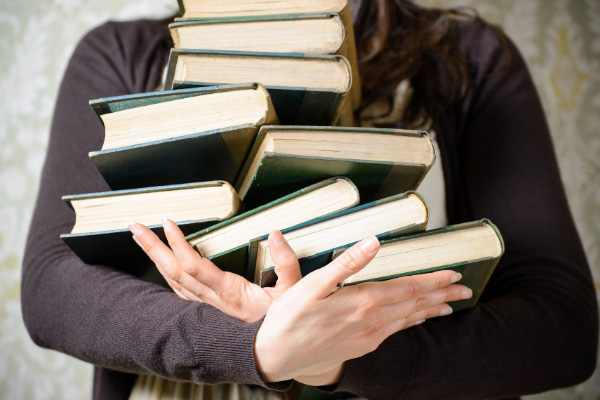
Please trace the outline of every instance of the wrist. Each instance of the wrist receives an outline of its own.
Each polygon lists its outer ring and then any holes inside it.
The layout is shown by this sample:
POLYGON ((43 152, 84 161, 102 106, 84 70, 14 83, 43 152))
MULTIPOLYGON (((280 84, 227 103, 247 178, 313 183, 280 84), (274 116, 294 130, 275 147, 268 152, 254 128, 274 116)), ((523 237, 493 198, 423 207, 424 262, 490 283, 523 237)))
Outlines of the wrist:
POLYGON ((345 370, 345 362, 330 370, 318 375, 310 376, 304 376, 296 378, 296 380, 304 384, 315 386, 333 386, 338 384, 341 380, 344 374, 345 370))
POLYGON ((263 380, 266 382, 277 382, 283 380, 277 376, 277 368, 273 367, 274 363, 273 356, 274 352, 271 345, 269 346, 270 341, 261 323, 256 336, 254 344, 254 354, 256 367, 263 380))

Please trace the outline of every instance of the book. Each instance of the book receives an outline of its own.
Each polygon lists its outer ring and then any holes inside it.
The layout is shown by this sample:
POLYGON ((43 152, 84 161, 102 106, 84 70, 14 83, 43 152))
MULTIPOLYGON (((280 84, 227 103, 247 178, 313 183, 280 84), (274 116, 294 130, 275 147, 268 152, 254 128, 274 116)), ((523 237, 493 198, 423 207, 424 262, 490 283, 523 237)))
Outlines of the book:
POLYGON ((63 200, 75 211, 76 220, 71 232, 60 236, 63 241, 85 262, 91 264, 103 264, 122 268, 137 275, 145 272, 148 265, 153 263, 134 241, 128 227, 132 223, 143 223, 166 242, 161 222, 164 217, 174 221, 186 235, 234 216, 239 208, 239 198, 230 184, 223 181, 213 181, 175 185, 64 196, 63 200))
POLYGON ((202 255, 211 260, 222 269, 253 279, 253 271, 248 272, 248 246, 250 241, 255 238, 267 235, 274 230, 283 230, 302 223, 324 217, 359 204, 359 194, 357 189, 351 181, 342 177, 335 177, 296 191, 263 206, 252 210, 186 237, 189 244, 202 255))
MULTIPOLYGON (((282 232, 284 237, 299 259, 301 271, 303 276, 330 263, 333 250, 359 241, 368 236, 375 235, 381 240, 424 230, 428 220, 428 209, 423 199, 415 192, 407 192, 346 210, 313 222, 294 227, 282 232)), ((274 264, 269 251, 268 236, 253 241, 250 245, 249 267, 255 271, 254 282, 263 287, 274 285, 277 279, 274 270, 274 264)))
POLYGON ((333 12, 341 14, 351 18, 348 1, 346 0, 305 0, 301 1, 273 0, 266 1, 262 0, 249 0, 245 1, 233 0, 178 0, 181 16, 184 18, 208 18, 221 17, 244 16, 274 15, 285 14, 320 13, 329 13, 333 12))
POLYGON ((342 56, 332 55, 308 55, 297 53, 268 53, 214 50, 171 49, 165 84, 165 89, 179 89, 219 84, 237 84, 249 82, 260 82, 268 91, 281 124, 328 125, 335 124, 341 117, 342 111, 351 112, 351 107, 347 107, 348 93, 352 84, 351 70, 347 59, 342 56))
POLYGON ((310 13, 296 14, 240 16, 211 18, 177 18, 169 27, 175 48, 213 50, 225 50, 274 53, 335 54, 344 56, 350 62, 353 84, 350 90, 354 109, 360 105, 360 80, 355 43, 352 35, 347 35, 342 18, 337 13, 310 13))
MULTIPOLYGON (((405 236, 399 238, 382 241, 380 249, 376 256, 365 268, 340 283, 340 286, 350 285, 365 282, 382 280, 411 275, 450 269, 462 273, 462 279, 457 283, 469 287, 473 292, 472 298, 449 303, 455 311, 475 306, 504 251, 504 243, 498 228, 490 221, 486 219, 478 221, 469 222, 405 236)), ((345 249, 335 250, 333 257, 339 256, 345 249)))
POLYGON ((263 86, 256 84, 243 84, 147 93, 104 98, 89 102, 105 127, 105 139, 101 150, 89 153, 91 159, 112 189, 125 189, 214 180, 234 181, 260 126, 264 123, 279 123, 268 93, 263 86))
POLYGON ((359 188, 362 202, 367 202, 416 189, 435 160, 435 152, 430 137, 426 132, 376 128, 360 128, 292 126, 265 126, 261 128, 235 185, 236 190, 246 205, 252 207, 265 203, 297 189, 332 176, 346 176, 359 188))

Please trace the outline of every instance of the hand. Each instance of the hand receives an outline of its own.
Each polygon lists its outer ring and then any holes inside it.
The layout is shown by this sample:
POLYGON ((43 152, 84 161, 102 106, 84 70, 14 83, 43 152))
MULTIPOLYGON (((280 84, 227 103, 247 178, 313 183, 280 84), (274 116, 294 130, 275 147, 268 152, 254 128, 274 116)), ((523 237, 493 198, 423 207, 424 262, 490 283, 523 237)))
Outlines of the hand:
MULTIPOLYGON (((301 276, 297 260, 294 254, 292 261, 283 263, 287 268, 278 267, 275 269, 278 279, 275 287, 264 289, 250 282, 243 277, 233 273, 223 271, 213 263, 196 252, 187 242, 182 232, 173 221, 164 218, 163 225, 169 246, 165 245, 153 232, 143 225, 139 224, 132 224, 129 228, 134 235, 134 239, 152 260, 169 285, 178 296, 184 299, 208 303, 227 314, 247 322, 253 322, 263 317, 274 299, 278 297, 290 287, 300 280, 301 276)), ((278 230, 269 235, 269 247, 276 250, 284 243, 289 248, 282 235, 278 230)))
MULTIPOLYGON (((464 286, 451 284, 460 280, 461 275, 450 270, 399 278, 383 282, 372 282, 340 288, 336 284, 367 266, 378 251, 379 243, 375 237, 370 237, 353 246, 326 266, 306 276, 273 302, 257 334, 255 342, 255 356, 258 368, 265 380, 272 382, 293 379, 312 385, 326 385, 336 383, 342 376, 345 361, 362 356, 374 350, 390 335, 431 318, 450 314, 452 310, 446 302, 472 297, 471 291, 464 286)), ((292 249, 284 242, 282 246, 272 250, 272 256, 275 264, 285 269, 289 266, 280 260, 291 260, 292 249)))

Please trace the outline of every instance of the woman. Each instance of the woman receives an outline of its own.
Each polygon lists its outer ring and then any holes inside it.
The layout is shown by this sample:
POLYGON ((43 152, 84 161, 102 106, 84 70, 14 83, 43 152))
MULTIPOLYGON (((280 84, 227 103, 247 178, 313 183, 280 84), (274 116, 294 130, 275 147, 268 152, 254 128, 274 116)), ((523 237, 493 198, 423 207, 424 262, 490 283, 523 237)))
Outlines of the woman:
MULTIPOLYGON (((90 99, 153 90, 157 86, 171 44, 161 24, 149 21, 105 25, 89 33, 80 43, 68 67, 57 102, 48 153, 24 263, 22 292, 25 323, 37 344, 66 352, 95 364, 95 398, 126 398, 137 374, 150 374, 202 383, 231 382, 252 383, 275 389, 288 389, 291 378, 371 398, 507 398, 575 384, 589 377, 595 366, 598 322, 595 295, 588 267, 568 209, 543 112, 523 60, 511 42, 479 20, 459 20, 444 12, 423 10, 406 0, 357 3, 356 26, 366 111, 371 116, 368 105, 394 96, 397 84, 408 79, 414 93, 400 120, 388 114, 397 126, 430 126, 436 134, 443 166, 447 219, 450 224, 487 217, 501 229, 507 249, 477 307, 405 329, 446 309, 443 302, 462 296, 461 286, 451 284, 453 273, 445 272, 411 281, 403 278, 379 284, 404 294, 398 320, 383 311, 390 298, 374 297, 386 290, 360 290, 371 294, 369 310, 375 310, 390 323, 384 330, 376 317, 369 330, 357 324, 353 332, 373 335, 355 346, 310 348, 309 357, 288 350, 306 349, 315 343, 289 345, 299 321, 306 321, 321 299, 313 298, 315 304, 293 302, 293 296, 307 281, 294 282, 294 258, 276 233, 270 239, 280 246, 280 288, 266 307, 266 318, 247 323, 231 316, 244 317, 247 308, 232 310, 222 305, 227 296, 201 297, 210 304, 183 300, 169 292, 102 265, 84 265, 57 237, 73 227, 73 214, 60 202, 60 195, 108 190, 86 153, 101 147, 102 129, 86 102, 90 99), (405 305, 414 304, 421 293, 406 294, 406 287, 424 287, 426 314, 415 315, 405 305), (262 358, 265 343, 276 348, 271 359, 262 358)), ((161 257, 176 257, 166 248, 151 247, 142 226, 134 226, 133 231, 166 275, 176 274, 161 257)), ((367 263, 377 245, 373 239, 366 239, 367 251, 355 250, 356 269, 367 263)), ((332 280, 321 282, 323 300, 347 295, 345 288, 328 297, 332 280)), ((180 280, 182 297, 197 287, 195 282, 180 280)), ((330 272, 344 273, 340 263, 328 266, 330 272)), ((346 307, 360 310, 364 301, 360 299, 346 307)), ((170 235, 177 254, 177 230, 170 235)), ((326 314, 330 307, 317 310, 326 314)))

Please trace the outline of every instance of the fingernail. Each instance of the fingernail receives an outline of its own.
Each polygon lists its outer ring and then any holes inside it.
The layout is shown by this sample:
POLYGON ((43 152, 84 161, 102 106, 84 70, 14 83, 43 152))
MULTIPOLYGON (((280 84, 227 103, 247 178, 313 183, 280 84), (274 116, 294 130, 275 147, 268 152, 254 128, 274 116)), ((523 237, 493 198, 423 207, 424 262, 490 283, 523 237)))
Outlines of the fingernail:
POLYGON ((462 291, 462 299, 467 299, 471 298, 473 294, 471 289, 467 288, 462 291))
POLYGON ((134 234, 132 237, 134 241, 138 244, 138 246, 144 250, 145 250, 144 246, 141 243, 134 234))
POLYGON ((283 235, 280 231, 275 231, 271 234, 273 235, 274 242, 276 246, 279 246, 286 241, 283 235))
POLYGON ((162 219, 162 225, 164 229, 167 229, 171 227, 171 225, 169 223, 169 219, 168 219, 164 217, 162 219))
POLYGON ((461 274, 457 272, 457 273, 454 274, 451 278, 451 283, 454 283, 458 281, 462 278, 462 274, 461 274))
POLYGON ((142 233, 140 227, 135 223, 128 225, 129 230, 135 235, 139 235, 142 233))
POLYGON ((379 246, 378 245, 378 239, 372 236, 361 241, 360 246, 361 250, 365 252, 365 253, 369 255, 377 251, 379 246))
POLYGON ((414 322, 414 325, 418 325, 423 323, 427 320, 423 319, 421 320, 417 320, 419 321, 414 322))
POLYGON ((441 310, 439 315, 442 316, 448 315, 452 313, 453 310, 452 309, 449 305, 441 310))

